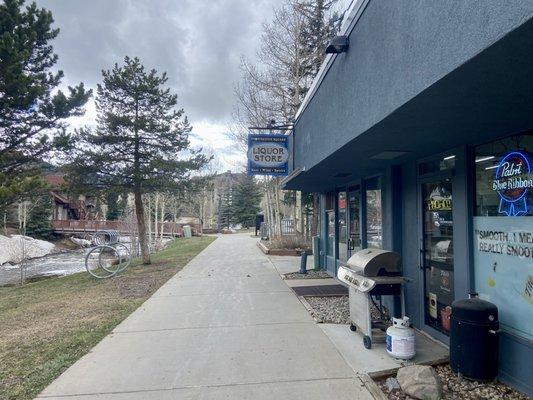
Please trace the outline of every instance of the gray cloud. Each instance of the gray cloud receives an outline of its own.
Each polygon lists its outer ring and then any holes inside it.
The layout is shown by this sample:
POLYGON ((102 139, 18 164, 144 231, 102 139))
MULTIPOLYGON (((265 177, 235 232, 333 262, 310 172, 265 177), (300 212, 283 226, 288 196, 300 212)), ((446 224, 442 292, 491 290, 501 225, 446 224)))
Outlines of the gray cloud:
POLYGON ((53 46, 59 57, 58 68, 63 69, 66 77, 65 83, 74 84, 81 81, 93 88, 101 78, 101 70, 111 68, 115 62, 121 62, 125 55, 138 56, 147 67, 168 72, 169 83, 178 94, 180 106, 184 107, 192 122, 203 121, 213 124, 222 124, 229 120, 234 102, 233 85, 239 78, 239 59, 242 54, 252 58, 258 45, 262 22, 270 18, 274 6, 282 1, 254 0, 37 0, 38 5, 51 10, 55 19, 55 26, 62 29, 53 46))

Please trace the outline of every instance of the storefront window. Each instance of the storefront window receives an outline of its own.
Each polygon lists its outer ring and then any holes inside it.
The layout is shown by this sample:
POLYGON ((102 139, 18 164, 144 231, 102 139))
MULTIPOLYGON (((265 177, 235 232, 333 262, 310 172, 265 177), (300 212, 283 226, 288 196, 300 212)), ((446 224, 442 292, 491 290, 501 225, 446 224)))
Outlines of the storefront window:
POLYGON ((381 178, 373 178, 375 179, 368 180, 365 185, 366 199, 366 232, 367 248, 382 248, 382 215, 381 192, 381 178))
POLYGON ((504 329, 531 340, 533 336, 533 318, 530 317, 533 310, 533 140, 533 134, 529 133, 508 138, 480 146, 475 149, 476 197, 474 224, 474 256, 475 286, 481 297, 494 303, 499 307, 501 324, 504 329))
POLYGON ((338 232, 339 242, 338 244, 339 254, 338 258, 343 261, 347 261, 347 238, 346 207, 347 202, 346 197, 346 191, 338 192, 338 232))

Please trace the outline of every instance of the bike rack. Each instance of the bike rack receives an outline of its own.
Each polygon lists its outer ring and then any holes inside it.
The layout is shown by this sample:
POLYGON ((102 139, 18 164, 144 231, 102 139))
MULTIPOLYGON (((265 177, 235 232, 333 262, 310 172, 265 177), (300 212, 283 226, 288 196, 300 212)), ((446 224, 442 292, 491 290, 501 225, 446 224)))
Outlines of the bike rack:
POLYGON ((89 274, 98 279, 103 279, 110 278, 125 270, 131 264, 132 256, 130 249, 125 244, 120 242, 119 232, 115 230, 97 231, 93 236, 92 241, 96 246, 91 249, 87 254, 85 258, 85 268, 89 274), (102 257, 107 251, 108 257, 102 257), (110 258, 113 262, 106 264, 110 258), (96 261, 96 265, 90 263, 96 261), (114 262, 116 259, 118 262, 114 262))

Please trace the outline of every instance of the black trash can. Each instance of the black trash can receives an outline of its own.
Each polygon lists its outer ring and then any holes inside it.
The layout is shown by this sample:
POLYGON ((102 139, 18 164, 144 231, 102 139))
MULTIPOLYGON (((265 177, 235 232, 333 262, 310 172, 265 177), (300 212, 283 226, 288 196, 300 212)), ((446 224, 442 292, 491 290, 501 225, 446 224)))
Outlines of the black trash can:
POLYGON ((499 341, 499 332, 498 309, 494 304, 477 298, 477 294, 473 294, 469 299, 457 300, 452 303, 450 342, 450 365, 452 370, 466 378, 481 381, 492 381, 497 377, 498 371, 499 341))

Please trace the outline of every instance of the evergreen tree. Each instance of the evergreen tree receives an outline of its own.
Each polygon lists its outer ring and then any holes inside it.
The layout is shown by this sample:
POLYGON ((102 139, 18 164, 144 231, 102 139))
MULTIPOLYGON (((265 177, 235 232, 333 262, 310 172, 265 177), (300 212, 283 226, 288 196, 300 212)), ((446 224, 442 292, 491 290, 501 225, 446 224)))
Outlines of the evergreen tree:
POLYGON ((188 136, 191 129, 182 109, 176 110, 177 96, 164 86, 168 79, 166 73, 159 75, 155 68, 147 72, 139 59, 126 57, 122 66, 115 64, 112 70, 103 71, 103 82, 97 86, 96 106, 97 110, 97 126, 95 130, 84 129, 79 131, 76 138, 80 143, 69 169, 69 180, 72 184, 134 194, 138 232, 143 263, 150 264, 150 258, 144 205, 142 199, 142 193, 179 189, 180 183, 189 178, 190 171, 200 169, 208 160, 205 156, 188 148, 189 144, 188 136), (182 150, 187 150, 189 157, 179 155, 182 150))
POLYGON ((218 231, 224 228, 228 228, 229 229, 234 222, 233 213, 233 187, 234 186, 230 185, 223 190, 219 195, 218 204, 218 210, 217 214, 218 220, 218 231))
MULTIPOLYGON (((305 75, 313 79, 319 70, 325 57, 325 50, 327 45, 337 32, 343 19, 343 15, 339 16, 336 12, 330 13, 331 8, 336 4, 338 0, 301 0, 296 2, 295 9, 305 17, 301 32, 301 40, 304 45, 303 58, 302 64, 305 75)), ((304 97, 308 88, 302 94, 304 97)))
POLYGON ((26 225, 26 235, 33 237, 44 239, 51 239, 53 236, 53 228, 51 222, 53 207, 52 201, 49 195, 45 195, 33 200, 33 204, 29 213, 26 225))
POLYGON ((39 179, 34 176, 40 174, 35 162, 53 150, 65 148, 69 143, 69 137, 65 132, 66 126, 65 119, 74 116, 82 115, 84 111, 83 106, 91 95, 91 91, 86 91, 82 84, 68 88, 68 94, 56 90, 63 76, 63 71, 51 72, 58 58, 49 42, 58 35, 59 30, 52 28, 53 19, 51 13, 44 9, 38 9, 34 2, 24 8, 24 0, 5 0, 0 5, 0 204, 0 208, 12 203, 32 189, 34 183, 39 179))
POLYGON ((246 176, 239 181, 234 190, 232 202, 232 215, 234 222, 242 224, 246 229, 254 224, 256 216, 260 210, 260 204, 262 197, 262 192, 252 176, 246 176))
POLYGON ((106 220, 118 220, 123 214, 126 208, 127 204, 127 195, 117 193, 114 189, 106 192, 105 195, 105 200, 107 207, 106 220))

